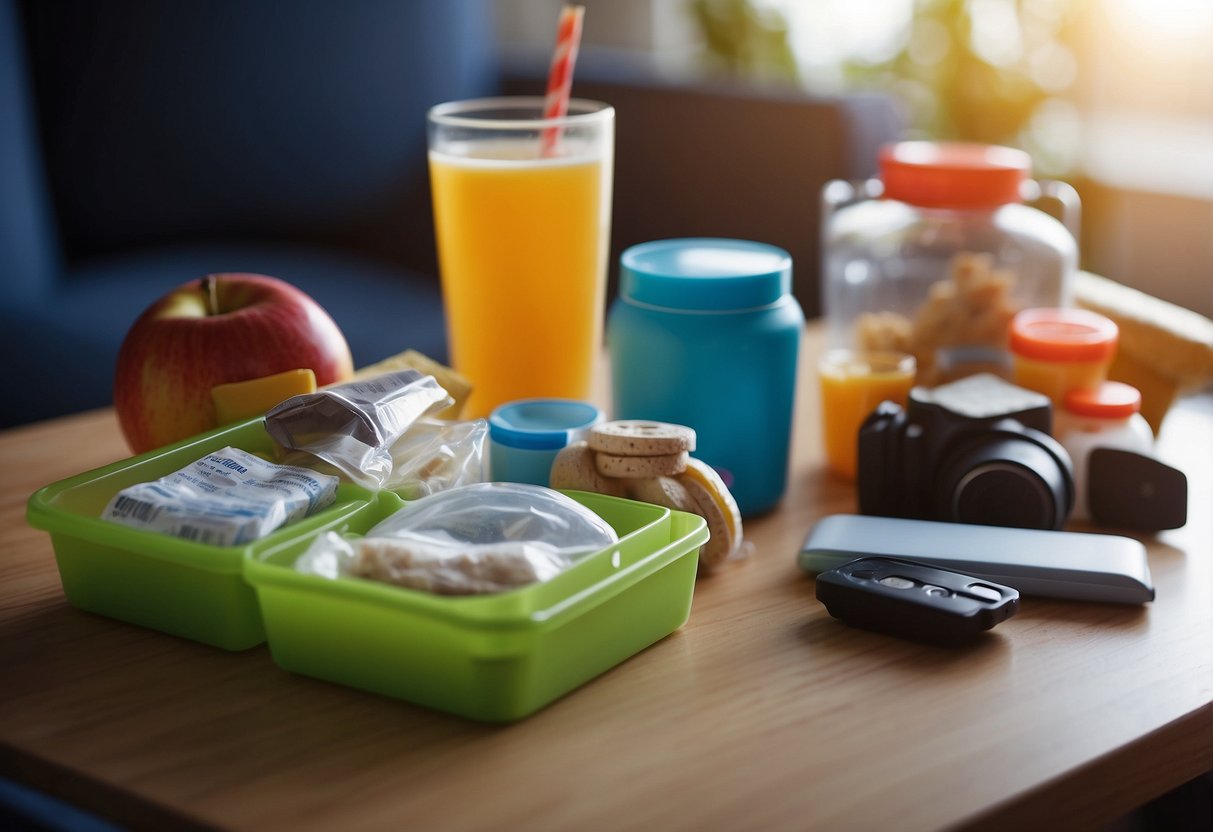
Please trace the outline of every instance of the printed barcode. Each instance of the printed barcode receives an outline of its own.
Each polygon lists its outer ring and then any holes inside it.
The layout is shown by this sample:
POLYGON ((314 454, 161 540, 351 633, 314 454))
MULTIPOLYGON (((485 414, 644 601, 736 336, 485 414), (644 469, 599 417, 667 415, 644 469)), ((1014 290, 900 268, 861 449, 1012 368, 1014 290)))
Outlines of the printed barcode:
POLYGON ((197 542, 206 544, 214 542, 217 537, 213 530, 184 524, 177 527, 176 536, 193 542, 197 542))
POLYGON ((141 522, 147 523, 154 519, 162 508, 154 504, 135 499, 127 496, 119 496, 114 505, 113 513, 121 518, 133 517, 141 522))

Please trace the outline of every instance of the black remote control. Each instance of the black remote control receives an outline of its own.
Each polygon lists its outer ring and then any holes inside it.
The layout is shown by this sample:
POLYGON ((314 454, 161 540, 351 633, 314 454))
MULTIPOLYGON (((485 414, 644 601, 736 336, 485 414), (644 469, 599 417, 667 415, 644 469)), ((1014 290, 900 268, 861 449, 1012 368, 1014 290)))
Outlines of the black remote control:
POLYGON ((1012 588, 957 572, 893 558, 864 557, 819 574, 816 579, 816 595, 833 617, 853 626, 917 640, 940 644, 961 644, 969 642, 1015 613, 1019 605, 1019 592, 1012 588))

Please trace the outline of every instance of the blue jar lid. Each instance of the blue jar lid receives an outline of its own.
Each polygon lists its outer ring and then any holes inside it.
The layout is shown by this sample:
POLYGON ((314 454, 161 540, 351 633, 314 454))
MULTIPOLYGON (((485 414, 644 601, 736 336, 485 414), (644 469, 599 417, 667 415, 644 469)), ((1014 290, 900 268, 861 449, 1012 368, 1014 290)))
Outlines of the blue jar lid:
POLYGON ((742 240, 711 238, 685 238, 655 241, 632 246, 621 254, 620 293, 627 300, 659 307, 688 310, 736 310, 769 306, 791 291, 792 257, 784 250, 772 245, 742 240))
POLYGON ((561 449, 574 440, 575 434, 595 424, 600 418, 600 411, 592 405, 581 401, 562 399, 529 399, 511 402, 500 406, 493 411, 489 419, 490 439, 498 444, 518 449, 539 450, 561 449))

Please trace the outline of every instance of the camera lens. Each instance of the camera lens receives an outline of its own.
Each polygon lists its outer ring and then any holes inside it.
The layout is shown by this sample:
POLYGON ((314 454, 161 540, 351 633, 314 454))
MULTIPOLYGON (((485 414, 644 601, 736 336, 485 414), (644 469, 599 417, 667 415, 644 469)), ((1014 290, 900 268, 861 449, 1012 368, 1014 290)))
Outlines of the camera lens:
POLYGON ((942 467, 935 497, 936 514, 943 520, 976 524, 1047 529, 1059 529, 1068 515, 1072 500, 1072 479, 1066 463, 1029 438, 1004 437, 991 440, 965 443, 942 467))

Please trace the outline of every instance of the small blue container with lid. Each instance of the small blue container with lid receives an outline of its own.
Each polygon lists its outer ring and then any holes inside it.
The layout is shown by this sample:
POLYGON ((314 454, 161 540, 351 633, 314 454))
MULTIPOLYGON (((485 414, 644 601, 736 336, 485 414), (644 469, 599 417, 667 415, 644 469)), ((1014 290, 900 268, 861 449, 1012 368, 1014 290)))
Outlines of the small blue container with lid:
POLYGON ((767 244, 731 239, 693 238, 649 242, 626 249, 621 256, 620 295, 611 308, 607 327, 615 418, 656 420, 686 425, 697 430, 697 457, 719 470, 745 516, 772 510, 785 492, 800 338, 804 323, 803 312, 791 293, 792 257, 784 250, 767 244))
POLYGON ((600 411, 590 403, 565 399, 525 399, 501 405, 489 417, 489 457, 490 477, 493 481, 527 483, 548 487, 551 466, 558 452, 572 442, 580 440, 588 429, 602 420, 600 411))

